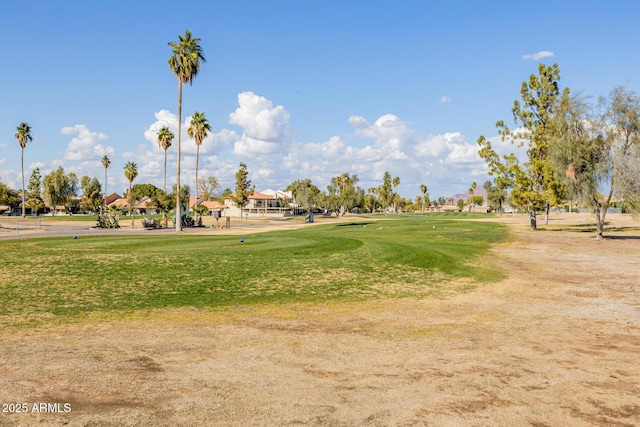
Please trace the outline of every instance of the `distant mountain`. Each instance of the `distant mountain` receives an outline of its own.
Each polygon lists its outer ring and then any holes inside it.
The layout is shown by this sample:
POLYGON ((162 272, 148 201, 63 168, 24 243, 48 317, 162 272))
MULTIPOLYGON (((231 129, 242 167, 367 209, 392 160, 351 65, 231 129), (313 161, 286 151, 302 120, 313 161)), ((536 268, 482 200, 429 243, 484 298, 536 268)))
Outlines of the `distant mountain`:
MULTIPOLYGON (((457 193, 459 194, 454 194, 449 196, 445 199, 448 199, 446 200, 453 199, 453 204, 456 204, 459 199, 463 199, 465 202, 469 196, 469 194, 467 193, 457 193)), ((483 196, 483 197, 486 202, 487 196, 486 190, 482 187, 477 187, 473 195, 476 196, 483 196)))

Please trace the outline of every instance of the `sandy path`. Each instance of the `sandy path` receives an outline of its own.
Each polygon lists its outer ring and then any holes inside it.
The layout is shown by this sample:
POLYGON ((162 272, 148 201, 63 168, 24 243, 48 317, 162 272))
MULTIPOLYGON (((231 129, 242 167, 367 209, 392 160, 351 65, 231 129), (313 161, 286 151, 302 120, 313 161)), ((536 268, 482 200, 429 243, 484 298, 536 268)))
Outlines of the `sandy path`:
MULTIPOLYGON (((0 331, 0 403, 26 402, 28 413, 0 413, 0 425, 133 425, 384 426, 434 425, 631 426, 640 424, 640 234, 617 234, 615 239, 595 241, 590 234, 564 231, 530 233, 523 217, 499 219, 513 224, 514 240, 494 247, 490 257, 510 272, 507 280, 443 300, 388 300, 345 304, 269 306, 212 311, 185 309, 138 314, 119 320, 97 319, 47 329, 0 331), (33 403, 59 403, 60 413, 32 413, 33 403)), ((558 216, 549 228, 559 229, 587 218, 558 216)), ((627 218, 620 217, 611 219, 630 226, 627 218)))

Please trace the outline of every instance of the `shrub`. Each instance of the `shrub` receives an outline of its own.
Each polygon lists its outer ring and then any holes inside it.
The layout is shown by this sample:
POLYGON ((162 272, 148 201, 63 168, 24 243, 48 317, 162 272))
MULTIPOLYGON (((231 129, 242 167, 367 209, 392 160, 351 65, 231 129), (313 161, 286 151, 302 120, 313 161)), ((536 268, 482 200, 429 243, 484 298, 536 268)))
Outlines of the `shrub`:
MULTIPOLYGON (((195 222, 193 217, 185 215, 182 215, 182 223, 183 227, 193 227, 195 226, 195 222)), ((175 222, 175 217, 176 216, 172 217, 172 221, 175 228, 175 226, 176 220, 175 222)))
POLYGON ((97 221, 97 228, 120 228, 119 223, 119 214, 115 212, 106 212, 99 215, 97 221))
POLYGON ((144 228, 150 228, 154 229, 159 228, 160 224, 154 218, 150 218, 144 217, 142 220, 142 224, 144 228))

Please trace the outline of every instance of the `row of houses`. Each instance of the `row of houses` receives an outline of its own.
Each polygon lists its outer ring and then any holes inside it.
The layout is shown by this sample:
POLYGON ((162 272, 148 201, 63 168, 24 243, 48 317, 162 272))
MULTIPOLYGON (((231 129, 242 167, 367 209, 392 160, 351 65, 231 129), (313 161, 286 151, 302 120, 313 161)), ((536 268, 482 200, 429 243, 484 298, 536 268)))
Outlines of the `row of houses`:
MULTIPOLYGON (((248 203, 241 211, 234 201, 228 198, 221 202, 213 200, 198 201, 195 197, 190 197, 189 202, 189 209, 193 209, 197 206, 202 206, 206 207, 210 215, 229 216, 240 216, 241 214, 252 216, 281 216, 294 215, 302 213, 302 209, 295 204, 292 193, 284 191, 267 189, 261 192, 255 192, 248 196, 248 203)), ((154 214, 158 213, 157 208, 153 206, 149 197, 145 197, 135 202, 133 210, 136 214, 154 214)), ((108 208, 117 208, 127 212, 129 207, 129 200, 115 193, 113 193, 107 196, 106 203, 108 208)))
MULTIPOLYGON (((229 198, 221 202, 209 200, 197 201, 195 197, 191 197, 189 201, 189 208, 193 210, 197 205, 206 207, 210 215, 231 216, 249 215, 253 217, 258 216, 283 216, 301 214, 303 210, 295 204, 292 193, 284 191, 267 189, 261 192, 254 192, 248 198, 248 203, 242 210, 229 198)), ((115 192, 106 196, 106 204, 108 208, 120 209, 126 214, 129 210, 129 200, 115 192)), ((148 196, 134 202, 133 213, 142 215, 159 213, 148 196)), ((68 213, 75 214, 79 212, 81 195, 69 206, 59 206, 52 208, 47 206, 44 211, 45 214, 61 214, 68 213)), ((12 209, 8 206, 0 206, 0 214, 9 215, 19 215, 22 211, 18 208, 12 209)), ((29 207, 26 213, 31 214, 29 207)))

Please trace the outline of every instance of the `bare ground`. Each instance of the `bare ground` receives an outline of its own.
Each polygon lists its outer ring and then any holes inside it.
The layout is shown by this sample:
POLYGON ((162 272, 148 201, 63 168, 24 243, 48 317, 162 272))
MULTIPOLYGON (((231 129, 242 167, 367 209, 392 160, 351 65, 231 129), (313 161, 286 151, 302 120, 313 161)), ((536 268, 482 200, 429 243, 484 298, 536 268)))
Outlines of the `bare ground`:
POLYGON ((491 250, 490 259, 509 271, 508 279, 445 299, 406 299, 333 304, 244 307, 213 311, 186 309, 130 314, 121 319, 93 319, 36 329, 1 330, 0 335, 0 401, 6 411, 12 403, 27 403, 27 413, 0 413, 0 426, 45 425, 96 426, 150 425, 165 426, 411 426, 432 425, 631 426, 640 424, 640 231, 627 217, 611 215, 612 227, 631 227, 632 232, 617 230, 609 240, 597 241, 574 225, 592 221, 587 216, 555 216, 545 231, 527 232, 524 217, 498 219, 512 224, 514 239, 491 250), (35 412, 32 404, 49 403, 54 412, 35 412))

